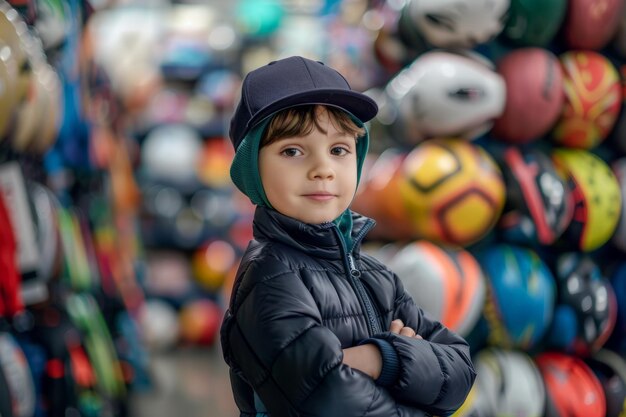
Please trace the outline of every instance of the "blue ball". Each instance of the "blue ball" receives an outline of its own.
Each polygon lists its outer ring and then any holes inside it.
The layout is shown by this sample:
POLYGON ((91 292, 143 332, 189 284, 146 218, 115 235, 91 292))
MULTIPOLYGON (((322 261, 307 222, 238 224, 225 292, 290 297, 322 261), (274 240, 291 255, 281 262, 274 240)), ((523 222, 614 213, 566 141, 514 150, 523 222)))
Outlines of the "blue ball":
POLYGON ((533 250, 505 244, 499 244, 482 249, 476 256, 488 280, 488 291, 483 316, 489 325, 488 344, 508 348, 517 348, 529 351, 540 341, 552 320, 556 296, 555 281, 549 269, 533 250))
POLYGON ((555 309, 552 323, 546 336, 546 344, 551 347, 565 350, 574 343, 577 333, 578 320, 576 314, 570 305, 559 304, 555 309))

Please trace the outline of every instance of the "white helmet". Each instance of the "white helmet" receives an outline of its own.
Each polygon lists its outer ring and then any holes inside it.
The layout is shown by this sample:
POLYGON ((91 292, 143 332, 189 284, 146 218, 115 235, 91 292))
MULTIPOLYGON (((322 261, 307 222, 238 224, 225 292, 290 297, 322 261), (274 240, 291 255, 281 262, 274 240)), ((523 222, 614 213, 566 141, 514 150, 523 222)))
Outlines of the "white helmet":
POLYGON ((399 121, 414 133, 426 138, 440 136, 459 136, 471 139, 485 133, 492 127, 494 119, 501 115, 504 109, 506 96, 506 87, 503 78, 484 62, 490 62, 480 55, 476 57, 468 53, 464 55, 440 51, 432 51, 422 55, 390 81, 385 89, 388 96, 395 102, 399 121))
POLYGON ((530 356, 526 352, 494 348, 488 348, 480 351, 473 360, 478 374, 476 381, 480 393, 484 396, 483 403, 492 412, 487 412, 486 415, 499 416, 541 417, 544 412, 546 397, 544 383, 538 367, 530 356))
POLYGON ((511 0, 409 0, 402 13, 407 13, 417 29, 430 44, 439 47, 455 47, 470 48, 478 44, 487 42, 499 34, 504 28, 511 0))

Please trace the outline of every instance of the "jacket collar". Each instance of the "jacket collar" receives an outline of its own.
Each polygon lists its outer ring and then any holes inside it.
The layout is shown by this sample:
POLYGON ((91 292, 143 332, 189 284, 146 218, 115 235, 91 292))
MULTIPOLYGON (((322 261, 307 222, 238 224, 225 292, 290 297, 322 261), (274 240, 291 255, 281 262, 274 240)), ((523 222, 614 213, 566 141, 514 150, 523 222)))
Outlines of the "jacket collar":
MULTIPOLYGON (((302 251, 316 257, 331 259, 339 259, 346 254, 341 240, 337 226, 331 222, 315 225, 307 224, 287 216, 267 207, 257 206, 254 217, 253 228, 253 235, 256 240, 274 240, 302 251)), ((353 220, 352 234, 351 235, 354 242, 354 252, 358 253, 361 241, 365 234, 375 225, 375 221, 357 213, 351 212, 353 220)))

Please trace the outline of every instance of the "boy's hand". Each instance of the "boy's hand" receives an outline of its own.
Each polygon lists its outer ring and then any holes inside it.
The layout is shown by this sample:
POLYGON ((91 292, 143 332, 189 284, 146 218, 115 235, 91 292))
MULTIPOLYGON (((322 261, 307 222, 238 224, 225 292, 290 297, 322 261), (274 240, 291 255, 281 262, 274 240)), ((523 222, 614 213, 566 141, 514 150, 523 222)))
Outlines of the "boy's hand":
POLYGON ((343 359, 343 363, 353 368, 361 371, 368 375, 375 380, 379 377, 382 369, 382 358, 379 350, 374 344, 364 344, 359 346, 343 349, 344 356, 343 359))
POLYGON ((422 339, 422 337, 416 333, 413 329, 409 327, 405 327, 403 322, 399 319, 394 319, 391 323, 389 330, 390 332, 401 335, 409 337, 417 338, 418 339, 422 339))
MULTIPOLYGON (((374 344, 365 344, 359 346, 343 349, 344 356, 343 363, 353 368, 361 371, 368 375, 375 380, 379 377, 382 369, 382 358, 379 350, 374 344)), ((405 325, 399 318, 391 322, 389 331, 393 333, 413 338, 422 339, 412 328, 403 326, 405 325)))

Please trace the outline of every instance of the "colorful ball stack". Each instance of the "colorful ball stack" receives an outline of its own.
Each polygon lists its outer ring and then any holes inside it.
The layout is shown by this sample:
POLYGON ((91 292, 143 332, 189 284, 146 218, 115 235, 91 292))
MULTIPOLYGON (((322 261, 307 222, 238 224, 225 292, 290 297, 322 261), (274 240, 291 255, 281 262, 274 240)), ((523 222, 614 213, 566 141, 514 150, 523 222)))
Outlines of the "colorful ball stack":
POLYGON ((486 12, 483 2, 407 0, 395 20, 399 42, 409 51, 395 74, 391 74, 380 95, 381 113, 372 123, 373 130, 389 139, 396 151, 384 150, 372 170, 354 204, 357 210, 374 216, 382 226, 373 237, 395 245, 388 262, 420 306, 469 339, 479 374, 475 387, 455 416, 509 416, 620 415, 624 412, 626 335, 624 254, 626 250, 625 209, 626 110, 624 92, 626 60, 626 2, 622 0, 525 0, 495 1, 486 12), (456 312, 472 316, 470 329, 451 319, 448 300, 458 299, 456 312), (485 296, 472 285, 476 275, 484 278, 485 296), (473 254, 480 272, 463 259, 466 253, 473 254), (495 24, 493 18, 504 4, 507 13, 495 24), (470 58, 472 70, 459 71, 470 58), (469 312, 482 311, 476 321, 469 312), (473 78, 472 71, 482 74, 480 81, 473 78), (466 288, 464 296, 457 295, 459 288, 466 288), (466 14, 456 11, 467 6, 466 14))

